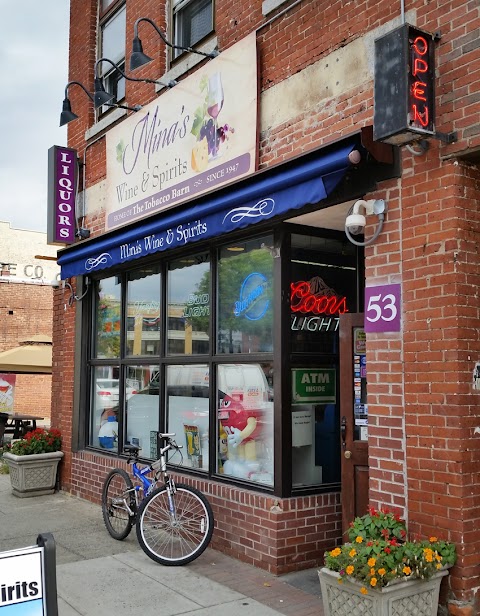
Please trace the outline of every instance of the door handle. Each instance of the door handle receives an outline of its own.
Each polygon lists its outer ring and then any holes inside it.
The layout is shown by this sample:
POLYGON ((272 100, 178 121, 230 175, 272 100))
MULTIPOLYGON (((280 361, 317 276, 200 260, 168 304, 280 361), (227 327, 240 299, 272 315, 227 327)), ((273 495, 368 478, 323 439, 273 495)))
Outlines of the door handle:
POLYGON ((343 416, 341 420, 341 436, 342 446, 344 450, 346 447, 346 443, 347 425, 347 421, 345 416, 343 416))

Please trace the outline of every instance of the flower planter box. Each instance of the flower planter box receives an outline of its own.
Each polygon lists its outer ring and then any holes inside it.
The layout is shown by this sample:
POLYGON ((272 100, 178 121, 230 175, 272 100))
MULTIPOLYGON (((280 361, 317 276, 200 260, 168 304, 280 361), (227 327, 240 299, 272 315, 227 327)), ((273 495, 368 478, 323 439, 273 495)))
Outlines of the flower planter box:
POLYGON ((440 585, 443 577, 449 573, 446 569, 441 570, 428 580, 411 579, 392 583, 385 587, 379 589, 369 588, 366 595, 360 592, 362 585, 356 581, 344 580, 339 584, 340 574, 324 567, 319 572, 320 584, 325 616, 401 616, 417 614, 423 616, 437 616, 440 585))
POLYGON ((58 464, 65 453, 59 452, 45 453, 19 456, 8 452, 3 454, 3 458, 9 468, 9 470, 13 494, 19 497, 30 497, 48 494, 52 494, 55 489, 57 470, 58 464))

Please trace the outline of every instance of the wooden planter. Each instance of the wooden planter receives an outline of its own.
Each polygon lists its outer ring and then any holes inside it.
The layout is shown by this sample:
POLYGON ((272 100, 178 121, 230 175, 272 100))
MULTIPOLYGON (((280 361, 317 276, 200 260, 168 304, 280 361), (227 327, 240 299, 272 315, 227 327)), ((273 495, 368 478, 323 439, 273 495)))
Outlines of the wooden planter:
POLYGON ((53 493, 55 489, 57 470, 58 465, 64 454, 63 452, 57 452, 38 454, 20 456, 7 452, 3 454, 4 461, 8 464, 13 494, 19 497, 28 497, 44 495, 53 493))
POLYGON ((362 585, 354 581, 344 580, 339 584, 340 575, 324 567, 319 572, 320 584, 325 616, 393 616, 415 614, 420 614, 424 616, 437 616, 440 585, 443 577, 448 574, 448 570, 441 570, 428 580, 413 579, 391 584, 379 589, 369 588, 367 596, 360 592, 362 585))

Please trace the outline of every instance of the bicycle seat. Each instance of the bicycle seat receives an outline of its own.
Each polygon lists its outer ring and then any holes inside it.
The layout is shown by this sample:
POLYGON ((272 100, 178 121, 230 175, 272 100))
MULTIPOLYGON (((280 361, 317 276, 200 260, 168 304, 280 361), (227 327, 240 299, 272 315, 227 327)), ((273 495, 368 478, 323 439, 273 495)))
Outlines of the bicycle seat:
POLYGON ((123 449, 124 453, 134 455, 132 456, 137 456, 139 452, 141 449, 140 447, 132 445, 125 445, 123 449))

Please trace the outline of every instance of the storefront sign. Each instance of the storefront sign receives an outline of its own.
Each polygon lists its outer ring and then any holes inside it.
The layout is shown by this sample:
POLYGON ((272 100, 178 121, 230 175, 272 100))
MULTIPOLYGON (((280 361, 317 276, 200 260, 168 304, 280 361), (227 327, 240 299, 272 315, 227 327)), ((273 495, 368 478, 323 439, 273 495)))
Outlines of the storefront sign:
POLYGON ((252 34, 244 38, 138 112, 107 132, 107 228, 114 228, 171 207, 255 171, 257 130, 257 66, 256 35, 252 34))
POLYGON ((365 332, 396 332, 400 331, 400 312, 401 290, 400 284, 391 284, 365 288, 365 332))
POLYGON ((0 553, 0 614, 7 616, 19 615, 38 616, 56 616, 58 613, 55 544, 53 536, 49 533, 38 534, 36 546, 23 548, 0 553))
POLYGON ((75 230, 76 222, 75 213, 77 170, 77 151, 70 148, 53 146, 48 150, 48 189, 47 212, 47 244, 72 244, 75 240, 75 230))
POLYGON ((335 369, 316 369, 302 368, 302 369, 292 369, 292 404, 316 403, 336 402, 336 373, 335 369))
POLYGON ((435 113, 434 96, 435 63, 434 42, 432 35, 417 29, 408 24, 405 24, 375 41, 374 139, 397 145, 401 145, 418 139, 422 136, 435 134, 434 117, 435 113))

